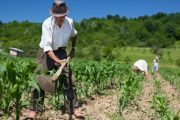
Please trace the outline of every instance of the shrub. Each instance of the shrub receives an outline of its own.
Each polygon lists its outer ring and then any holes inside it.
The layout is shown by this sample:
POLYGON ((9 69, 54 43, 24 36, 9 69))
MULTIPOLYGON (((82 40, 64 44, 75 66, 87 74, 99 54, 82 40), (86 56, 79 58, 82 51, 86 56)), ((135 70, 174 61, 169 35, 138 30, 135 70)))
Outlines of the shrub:
POLYGON ((177 59, 176 60, 176 65, 180 67, 180 58, 179 58, 177 59))

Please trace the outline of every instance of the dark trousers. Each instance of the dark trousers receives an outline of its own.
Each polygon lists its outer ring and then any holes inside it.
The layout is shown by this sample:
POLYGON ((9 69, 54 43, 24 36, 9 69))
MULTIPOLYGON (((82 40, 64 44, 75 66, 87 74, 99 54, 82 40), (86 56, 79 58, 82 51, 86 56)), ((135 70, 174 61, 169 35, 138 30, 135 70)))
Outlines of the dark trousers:
MULTIPOLYGON (((62 74, 58 82, 60 82, 59 86, 58 87, 61 87, 63 90, 64 99, 65 109, 68 111, 66 112, 70 112, 70 106, 69 104, 71 99, 73 102, 73 108, 80 106, 77 100, 76 88, 75 83, 73 78, 72 80, 72 71, 69 64, 63 70, 62 74)), ((35 69, 35 74, 37 75, 39 71, 47 72, 48 75, 48 71, 51 70, 55 69, 56 71, 58 68, 56 64, 55 66, 55 62, 45 53, 44 53, 42 49, 40 49, 37 55, 38 61, 37 60, 38 66, 36 70, 35 69), (40 68, 42 69, 39 69, 40 68)), ((30 109, 36 111, 41 111, 44 102, 45 94, 45 90, 44 92, 41 88, 40 91, 40 93, 38 93, 37 89, 33 89, 31 95, 30 109)), ((59 48, 58 50, 54 51, 53 51, 56 56, 60 59, 62 60, 67 58, 67 53, 65 48, 59 48)), ((60 88, 56 88, 58 89, 60 88)))

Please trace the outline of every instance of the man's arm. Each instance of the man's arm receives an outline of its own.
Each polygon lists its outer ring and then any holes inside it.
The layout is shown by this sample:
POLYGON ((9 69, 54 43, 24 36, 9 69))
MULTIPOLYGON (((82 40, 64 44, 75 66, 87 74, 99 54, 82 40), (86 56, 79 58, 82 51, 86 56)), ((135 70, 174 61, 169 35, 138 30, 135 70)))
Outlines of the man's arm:
POLYGON ((51 59, 55 61, 55 63, 60 64, 58 65, 62 65, 64 62, 65 61, 61 60, 55 56, 55 55, 52 51, 48 51, 46 52, 47 54, 51 59))
POLYGON ((72 44, 71 50, 68 56, 70 56, 72 59, 75 55, 76 44, 77 36, 75 36, 71 38, 72 44))
POLYGON ((72 40, 72 48, 75 48, 76 46, 76 42, 77 36, 75 36, 71 38, 72 40))

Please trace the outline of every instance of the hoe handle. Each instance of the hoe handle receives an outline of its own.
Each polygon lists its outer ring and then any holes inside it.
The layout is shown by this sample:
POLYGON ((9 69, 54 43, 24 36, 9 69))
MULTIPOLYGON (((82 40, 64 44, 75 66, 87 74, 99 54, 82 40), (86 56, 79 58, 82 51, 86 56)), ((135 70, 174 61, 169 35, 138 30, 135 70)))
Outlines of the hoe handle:
POLYGON ((51 78, 51 79, 54 83, 58 78, 62 72, 62 71, 70 59, 70 58, 69 56, 66 60, 60 67, 57 71, 51 78))

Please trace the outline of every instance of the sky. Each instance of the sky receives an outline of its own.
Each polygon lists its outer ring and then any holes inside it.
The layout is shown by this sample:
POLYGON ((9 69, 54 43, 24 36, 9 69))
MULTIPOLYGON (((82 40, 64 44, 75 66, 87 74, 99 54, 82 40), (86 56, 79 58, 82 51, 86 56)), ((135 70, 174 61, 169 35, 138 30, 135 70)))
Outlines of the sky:
MULTIPOLYGON (((72 18, 76 21, 79 22, 83 19, 87 19, 92 17, 103 18, 101 17, 106 17, 108 15, 114 15, 125 16, 129 18, 133 18, 141 16, 148 15, 150 16, 159 12, 169 13, 173 13, 180 12, 180 0, 65 0, 66 3, 70 11, 68 15, 68 16, 72 18)), ((4 23, 10 22, 16 20, 20 22, 23 21, 27 20, 31 22, 43 22, 46 18, 50 16, 49 11, 52 5, 53 1, 54 0, 0 0, 0 20, 4 23)))

